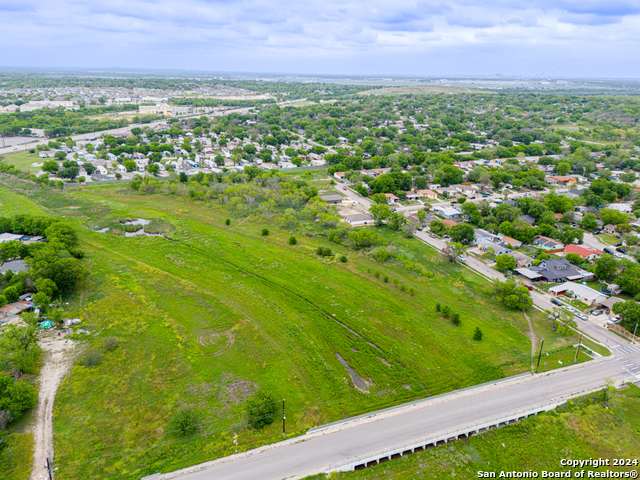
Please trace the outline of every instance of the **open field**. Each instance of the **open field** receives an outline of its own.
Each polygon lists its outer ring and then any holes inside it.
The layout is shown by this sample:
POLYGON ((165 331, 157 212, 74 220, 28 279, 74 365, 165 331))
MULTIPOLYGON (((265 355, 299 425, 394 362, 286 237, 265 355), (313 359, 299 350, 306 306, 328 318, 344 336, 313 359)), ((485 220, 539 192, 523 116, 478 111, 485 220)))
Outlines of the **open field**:
MULTIPOLYGON (((460 441, 408 456, 361 471, 309 477, 305 480, 319 480, 329 478, 333 480, 400 479, 463 479, 478 478, 477 471, 495 472, 497 479, 501 471, 507 472, 578 471, 583 469, 560 466, 560 459, 576 459, 601 458, 610 460, 623 458, 632 460, 640 458, 640 446, 637 433, 640 425, 640 388, 631 384, 625 390, 615 393, 608 409, 603 408, 602 403, 595 398, 598 394, 573 400, 552 412, 523 420, 516 424, 475 436, 466 441, 460 441)), ((583 470, 602 472, 609 470, 620 472, 638 470, 638 466, 585 468, 583 470)))
POLYGON ((40 171, 41 168, 33 166, 34 163, 41 165, 45 159, 41 159, 37 153, 29 153, 27 149, 26 151, 21 148, 18 152, 3 155, 4 159, 2 163, 10 165, 13 165, 20 170, 29 173, 36 173, 40 171))
MULTIPOLYGON (((241 451, 282 438, 279 421, 257 433, 245 425, 244 402, 259 388, 286 400, 288 437, 325 422, 531 370, 531 350, 527 323, 520 313, 508 311, 494 304, 481 290, 484 280, 463 267, 442 261, 439 254, 420 242, 386 230, 379 230, 406 259, 423 264, 432 277, 417 274, 399 261, 377 263, 368 255, 328 242, 314 225, 297 226, 298 245, 288 245, 289 230, 277 228, 274 219, 257 214, 237 219, 219 204, 158 195, 143 196, 116 185, 71 188, 62 193, 4 177, 0 197, 17 198, 36 209, 36 203, 78 225, 90 275, 80 293, 69 300, 69 316, 82 318, 87 335, 78 334, 81 349, 97 351, 102 362, 92 367, 76 365, 63 383, 56 399, 54 430, 58 479, 94 478, 137 479, 146 474, 171 470, 231 453, 233 432, 238 432, 241 451), (167 237, 129 237, 90 231, 121 218, 154 219, 167 237), (200 424, 197 434, 185 438, 166 431, 168 419, 183 406, 196 411, 200 424), (434 312, 437 301, 461 315, 462 326, 456 327, 434 312), (347 255, 347 263, 316 256, 317 246, 330 246, 337 255, 347 255), (117 338, 118 348, 108 351, 103 345, 105 337, 117 338), (471 338, 476 325, 485 333, 482 343, 471 338), (360 376, 352 379, 337 354, 360 376), (271 230, 269 237, 259 235, 264 226, 271 230)), ((552 360, 572 361, 574 350, 555 350, 577 342, 577 337, 554 337, 548 321, 533 310, 529 315, 552 360)))
POLYGON ((390 87, 364 91, 365 92, 358 92, 363 95, 395 95, 418 94, 448 94, 452 93, 456 94, 463 93, 481 93, 486 94, 497 93, 491 90, 463 86, 433 85, 413 85, 411 86, 390 87))

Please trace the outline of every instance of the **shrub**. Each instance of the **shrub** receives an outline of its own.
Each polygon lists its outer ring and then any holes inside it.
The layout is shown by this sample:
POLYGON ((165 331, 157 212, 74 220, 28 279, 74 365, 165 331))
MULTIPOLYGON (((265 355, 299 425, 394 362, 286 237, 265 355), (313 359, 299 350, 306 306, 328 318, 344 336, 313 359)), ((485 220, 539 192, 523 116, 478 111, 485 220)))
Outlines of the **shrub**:
POLYGON ((288 244, 291 245, 295 245, 297 244, 297 240, 295 236, 290 236, 288 240, 288 244))
POLYGON ((110 352, 116 350, 119 346, 120 343, 118 339, 114 337, 105 337, 103 341, 104 346, 105 350, 110 352))
POLYGON ((383 279, 384 282, 387 283, 389 282, 389 279, 387 275, 385 275, 383 279))
POLYGON ((404 292, 406 292, 406 290, 407 290, 405 285, 404 284, 400 286, 400 290, 404 292))
POLYGON ((411 296, 415 296, 415 289, 412 287, 410 287, 408 291, 411 296))
POLYGON ((445 318, 449 318, 451 313, 451 311, 450 307, 445 305, 446 306, 443 306, 441 310, 442 314, 445 318))
POLYGON ((392 281, 392 283, 396 286, 398 286, 399 282, 400 281, 396 278, 395 277, 392 281))
POLYGON ((441 312, 441 307, 440 303, 436 303, 435 309, 437 313, 441 312))
POLYGON ((225 225, 228 226, 231 224, 231 221, 228 217, 225 221, 225 225))
POLYGON ((268 236, 269 234, 269 230, 267 228, 263 228, 261 232, 261 235, 264 236, 268 236))
POLYGON ((346 263, 348 259, 347 258, 345 255, 342 255, 340 258, 340 260, 342 263, 346 263))
POLYGON ((483 337, 483 334, 480 328, 478 327, 477 326, 474 332, 473 339, 477 341, 481 341, 483 337))
POLYGON ((190 408, 182 408, 172 415, 167 424, 165 433, 172 434, 178 436, 186 436, 191 435, 198 431, 200 422, 198 415, 190 408))
POLYGON ((374 274, 376 278, 379 278, 381 274, 379 271, 374 271, 376 272, 374 274))
POLYGON ((245 406, 247 414, 247 422, 255 429, 260 429, 273 423, 275 419, 278 407, 275 397, 271 394, 263 391, 258 391, 253 397, 248 400, 245 406))
POLYGON ((451 316, 451 320, 454 326, 459 326, 461 322, 460 320, 460 317, 458 313, 453 313, 451 316))
POLYGON ((102 363, 103 357, 102 353, 98 350, 94 349, 90 349, 90 350, 86 352, 84 356, 80 359, 79 364, 89 368, 98 366, 102 363))
POLYGON ((317 255, 319 255, 325 257, 332 256, 333 254, 332 250, 330 248, 326 247, 318 247, 316 251, 317 255))

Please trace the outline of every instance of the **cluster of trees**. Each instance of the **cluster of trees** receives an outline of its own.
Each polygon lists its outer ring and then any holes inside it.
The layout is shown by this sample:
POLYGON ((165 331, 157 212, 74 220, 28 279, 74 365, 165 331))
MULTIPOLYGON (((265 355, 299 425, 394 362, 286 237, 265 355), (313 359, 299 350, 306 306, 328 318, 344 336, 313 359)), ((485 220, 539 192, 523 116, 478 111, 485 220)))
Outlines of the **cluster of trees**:
POLYGON ((514 280, 508 280, 504 282, 496 280, 494 283, 487 286, 488 293, 501 304, 510 309, 517 310, 526 310, 532 306, 533 302, 531 298, 529 290, 524 286, 518 285, 514 280))

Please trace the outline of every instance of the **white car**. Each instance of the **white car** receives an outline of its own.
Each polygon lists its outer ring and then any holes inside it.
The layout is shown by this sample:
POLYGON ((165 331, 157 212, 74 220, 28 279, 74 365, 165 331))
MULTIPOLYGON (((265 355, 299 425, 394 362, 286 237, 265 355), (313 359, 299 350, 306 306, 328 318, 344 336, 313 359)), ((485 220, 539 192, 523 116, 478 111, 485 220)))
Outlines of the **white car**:
POLYGON ((622 254, 617 252, 614 252, 614 257, 619 258, 624 258, 622 254))
POLYGON ((588 317, 585 315, 581 313, 574 313, 574 315, 580 319, 585 321, 588 320, 588 317))

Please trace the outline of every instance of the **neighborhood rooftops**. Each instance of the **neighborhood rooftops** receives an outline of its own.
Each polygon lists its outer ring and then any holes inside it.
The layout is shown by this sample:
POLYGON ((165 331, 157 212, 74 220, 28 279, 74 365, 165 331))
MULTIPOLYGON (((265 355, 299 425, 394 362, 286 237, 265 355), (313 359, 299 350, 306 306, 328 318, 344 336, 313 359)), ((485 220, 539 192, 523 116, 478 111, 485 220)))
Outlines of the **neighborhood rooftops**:
POLYGON ((602 255, 603 252, 599 250, 582 247, 574 244, 570 244, 564 248, 564 253, 568 254, 571 253, 577 254, 584 258, 588 258, 597 256, 602 255))
POLYGON ((580 300, 590 304, 594 304, 601 303, 606 300, 606 295, 603 294, 585 285, 571 282, 564 282, 566 283, 549 288, 550 293, 560 294, 568 291, 572 293, 580 300))

